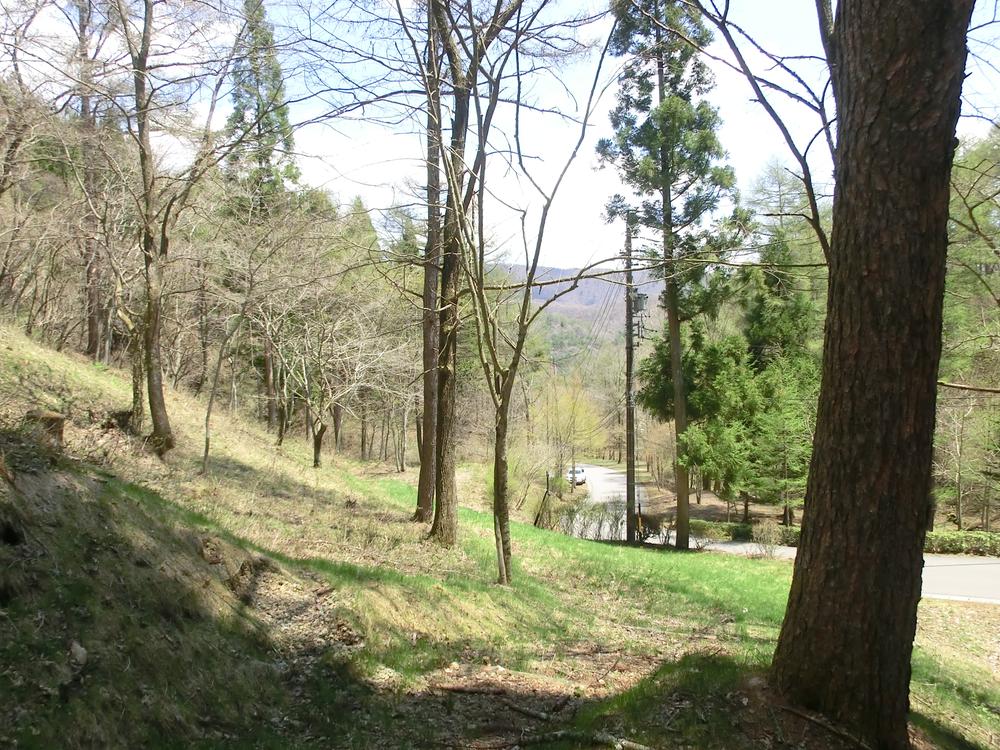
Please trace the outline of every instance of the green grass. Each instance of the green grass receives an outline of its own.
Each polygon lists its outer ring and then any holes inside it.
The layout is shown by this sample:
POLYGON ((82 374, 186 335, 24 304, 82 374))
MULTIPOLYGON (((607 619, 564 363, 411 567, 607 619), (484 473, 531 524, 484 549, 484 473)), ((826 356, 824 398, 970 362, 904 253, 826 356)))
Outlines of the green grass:
MULTIPOLYGON (((0 348, 0 393, 10 407, 8 421, 35 400, 71 413, 70 451, 87 459, 62 469, 93 477, 92 460, 107 467, 98 491, 59 512, 60 527, 43 533, 60 573, 6 612, 17 634, 0 644, 0 661, 32 676, 18 687, 0 670, 0 687, 41 733, 17 730, 24 746, 46 747, 81 726, 80 745, 163 746, 167 735, 184 747, 295 747, 306 733, 337 747, 416 747, 438 738, 436 725, 411 718, 461 708, 457 700, 427 688, 453 662, 471 668, 495 663, 541 681, 543 689, 572 695, 586 679, 572 676, 585 660, 573 654, 589 648, 615 650, 632 671, 622 688, 584 691, 572 727, 587 731, 606 729, 655 745, 738 748, 749 735, 734 717, 747 676, 765 672, 781 625, 792 570, 786 562, 628 547, 580 540, 514 522, 514 586, 496 587, 491 515, 461 507, 458 546, 448 551, 424 540, 426 529, 408 522, 416 500, 412 481, 366 475, 364 465, 330 456, 321 470, 311 470, 309 446, 293 435, 279 451, 258 425, 224 413, 215 418, 211 475, 199 476, 201 403, 184 393, 170 393, 171 414, 180 439, 166 466, 131 446, 92 453, 102 412, 128 406, 128 380, 12 335, 10 349, 0 348), (177 561, 179 569, 198 570, 190 548, 191 533, 214 535, 236 548, 267 557, 301 587, 328 587, 339 617, 364 637, 364 644, 346 652, 323 653, 294 688, 276 676, 269 635, 254 612, 180 574, 162 581, 156 567, 136 567, 134 556, 177 561), (58 665, 64 665, 68 637, 124 645, 100 654, 99 668, 66 707, 59 701, 58 665), (30 636, 36 612, 48 612, 57 629, 30 636), (298 730, 272 721, 277 715, 303 723, 298 730), (206 735, 206 718, 218 734, 206 735)), ((941 748, 989 748, 1000 732, 1000 685, 990 662, 999 646, 983 639, 982 611, 946 601, 921 604, 921 631, 914 659, 914 720, 941 748)), ((781 725, 766 715, 768 733, 781 725)))

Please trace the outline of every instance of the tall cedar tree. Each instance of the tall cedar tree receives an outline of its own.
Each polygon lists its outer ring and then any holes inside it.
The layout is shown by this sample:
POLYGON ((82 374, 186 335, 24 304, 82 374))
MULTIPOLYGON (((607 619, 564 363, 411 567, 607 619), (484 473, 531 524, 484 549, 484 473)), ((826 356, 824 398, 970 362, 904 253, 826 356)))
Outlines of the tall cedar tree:
POLYGON ((618 104, 610 116, 615 135, 598 143, 598 151, 603 161, 616 164, 622 178, 640 200, 639 207, 630 206, 621 195, 612 200, 609 212, 614 216, 634 212, 639 224, 660 233, 665 282, 663 302, 667 315, 673 390, 673 416, 676 437, 675 480, 677 496, 677 547, 688 548, 688 471, 679 458, 687 425, 686 400, 682 371, 681 326, 683 311, 685 257, 697 247, 697 232, 703 218, 713 211, 735 180, 730 169, 719 164, 725 155, 716 133, 720 124, 718 113, 702 98, 712 86, 711 75, 692 45, 707 46, 712 36, 697 13, 684 4, 667 0, 618 0, 612 5, 618 24, 611 46, 612 54, 630 57, 619 79, 618 104))
POLYGON ((800 289, 801 278, 791 267, 799 261, 791 249, 782 230, 776 229, 759 254, 760 267, 750 269, 746 274, 746 290, 742 302, 745 318, 745 333, 755 368, 760 371, 777 358, 784 356, 797 356, 806 353, 809 336, 817 314, 808 295, 800 289))
POLYGON ((806 498, 807 507, 786 615, 773 662, 773 682, 789 699, 846 725, 871 747, 889 750, 910 748, 907 723, 912 648, 930 503, 932 450, 948 235, 949 183, 973 0, 930 0, 926 2, 839 0, 833 21, 829 2, 817 2, 837 107, 836 179, 821 392, 806 498))
MULTIPOLYGON (((243 12, 245 25, 232 72, 233 94, 233 110, 226 123, 227 136, 241 138, 226 158, 228 177, 239 184, 235 209, 239 215, 253 221, 261 221, 274 210, 285 190, 286 180, 297 180, 298 172, 293 160, 293 138, 283 84, 284 76, 276 51, 273 29, 266 17, 263 0, 244 0, 243 12)), ((263 351, 262 371, 266 403, 266 418, 270 428, 276 427, 278 417, 274 352, 275 344, 266 333, 262 331, 263 351)))
POLYGON ((285 97, 282 68, 277 56, 272 24, 267 21, 263 0, 244 0, 243 12, 245 26, 232 71, 233 93, 233 110, 227 121, 226 130, 230 137, 239 136, 242 140, 231 150, 226 160, 231 176, 240 181, 252 204, 246 207, 256 214, 267 210, 284 190, 286 180, 297 180, 298 171, 293 161, 293 135, 285 97))

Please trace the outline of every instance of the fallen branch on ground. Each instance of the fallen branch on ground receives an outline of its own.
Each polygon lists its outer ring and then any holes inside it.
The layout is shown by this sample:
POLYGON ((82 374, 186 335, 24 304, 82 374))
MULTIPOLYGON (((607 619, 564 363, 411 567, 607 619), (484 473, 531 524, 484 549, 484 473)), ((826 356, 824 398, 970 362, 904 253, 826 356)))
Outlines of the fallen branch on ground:
POLYGON ((435 689, 458 693, 469 694, 494 695, 501 695, 508 692, 501 688, 492 687, 470 686, 456 685, 452 686, 444 685, 436 685, 435 689))
POLYGON ((623 738, 618 738, 606 732, 600 731, 592 733, 574 730, 558 730, 534 735, 524 735, 515 741, 477 746, 486 750, 503 750, 510 748, 546 744, 562 740, 567 740, 614 748, 618 750, 654 750, 654 748, 623 738))
POLYGON ((514 711, 529 717, 537 719, 541 721, 549 721, 552 717, 548 714, 542 711, 519 705, 507 698, 501 700, 505 705, 514 711))
POLYGON ((789 705, 781 705, 778 707, 785 711, 805 719, 821 727, 829 732, 850 742, 865 750, 871 750, 870 746, 862 740, 849 732, 841 728, 834 725, 827 720, 821 717, 813 715, 805 711, 789 705))

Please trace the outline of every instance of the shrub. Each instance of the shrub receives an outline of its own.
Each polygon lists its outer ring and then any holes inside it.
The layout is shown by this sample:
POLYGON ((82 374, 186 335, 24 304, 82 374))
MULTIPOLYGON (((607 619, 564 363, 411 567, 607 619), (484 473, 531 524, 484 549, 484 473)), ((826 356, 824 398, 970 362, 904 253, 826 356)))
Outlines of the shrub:
POLYGON ((753 541, 759 555, 770 559, 774 558, 776 549, 779 545, 781 541, 781 536, 780 527, 772 520, 766 520, 753 528, 753 541))
POLYGON ((1000 533, 977 531, 932 531, 927 533, 923 551, 933 553, 949 553, 991 556, 1000 556, 1000 533))
POLYGON ((693 536, 719 540, 751 541, 751 526, 747 524, 718 522, 711 522, 699 520, 690 520, 690 532, 693 536))
MULTIPOLYGON (((924 548, 925 553, 964 554, 1000 557, 1000 533, 976 531, 933 531, 927 533, 924 548)), ((737 523, 711 522, 699 520, 691 520, 690 527, 692 536, 715 540, 756 541, 754 533, 756 527, 747 524, 737 523)), ((798 547, 801 530, 798 526, 790 527, 777 526, 778 539, 777 545, 798 547)))
POLYGON ((799 544, 801 528, 797 526, 778 526, 780 540, 780 544, 784 546, 797 547, 799 544))

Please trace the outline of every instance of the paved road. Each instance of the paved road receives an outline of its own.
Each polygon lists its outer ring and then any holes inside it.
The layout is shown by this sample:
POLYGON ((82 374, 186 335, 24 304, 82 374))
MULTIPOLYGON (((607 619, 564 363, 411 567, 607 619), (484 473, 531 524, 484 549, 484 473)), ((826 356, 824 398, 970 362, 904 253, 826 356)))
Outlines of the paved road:
MULTIPOLYGON (((626 490, 625 473, 621 470, 588 464, 576 464, 585 471, 587 479, 586 488, 588 495, 587 503, 580 507, 572 519, 572 534, 576 536, 609 540, 620 540, 625 538, 625 502, 626 490)), ((644 496, 641 486, 638 490, 638 497, 640 504, 644 496)), ((581 487, 576 487, 577 492, 583 491, 581 487)))
MULTIPOLYGON (((929 598, 982 602, 1000 605, 1000 558, 960 555, 943 555, 927 554, 924 559, 922 597, 929 598)), ((619 469, 580 464, 586 469, 591 502, 608 504, 625 497, 625 473, 619 469)), ((758 551, 753 544, 744 542, 722 542, 705 540, 706 549, 730 554, 753 555, 758 551)), ((775 556, 784 559, 794 559, 797 549, 790 547, 776 547, 775 556)), ((642 490, 639 486, 640 503, 642 490)))
MULTIPOLYGON (((614 468, 585 464, 577 464, 585 470, 587 479, 587 488, 589 492, 589 499, 591 503, 607 503, 625 499, 626 491, 626 476, 624 471, 614 468)), ((643 487, 637 487, 637 498, 641 501, 644 497, 643 487)))

